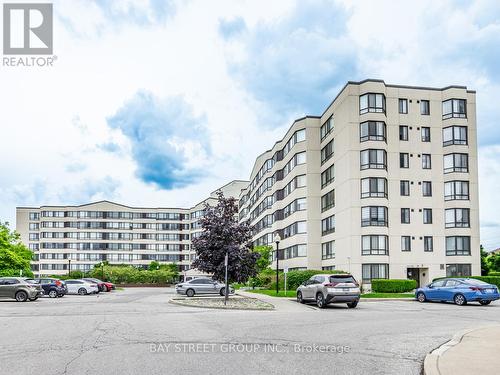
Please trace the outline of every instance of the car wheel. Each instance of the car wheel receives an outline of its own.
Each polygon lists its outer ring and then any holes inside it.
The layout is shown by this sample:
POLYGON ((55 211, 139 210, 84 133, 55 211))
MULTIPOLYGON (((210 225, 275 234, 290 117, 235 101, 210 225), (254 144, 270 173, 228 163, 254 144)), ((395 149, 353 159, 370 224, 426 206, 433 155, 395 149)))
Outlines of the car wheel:
POLYGON ((87 290, 85 288, 81 288, 78 290, 78 294, 81 295, 85 295, 87 294, 87 290))
POLYGON ((59 295, 58 294, 56 290, 50 290, 48 294, 49 297, 51 298, 55 298, 59 295))
POLYGON ((425 302, 426 302, 426 297, 424 293, 422 292, 418 292, 417 295, 417 300, 422 303, 425 302))
POLYGON ((195 293, 193 289, 189 289, 186 291, 186 295, 189 297, 193 297, 195 293))
POLYGON ((322 293, 318 293, 316 297, 316 303, 319 308, 323 308, 325 305, 324 297, 322 293))
POLYGON ((15 296, 16 301, 20 302, 24 302, 28 300, 28 296, 26 292, 22 291, 20 291, 16 293, 15 296))
POLYGON ((220 290, 220 294, 221 296, 225 296, 225 288, 221 288, 220 290))
POLYGON ((456 294, 454 298, 454 303, 457 305, 461 306, 467 304, 467 302, 465 298, 462 294, 456 294))
POLYGON ((492 301, 479 301, 481 305, 489 305, 491 302, 492 301))
POLYGON ((354 302, 347 303, 348 308, 356 308, 356 307, 358 303, 358 301, 352 301, 354 302))
POLYGON ((109 288, 105 285, 103 287, 103 292, 109 292, 110 290, 111 289, 107 289, 109 288))
POLYGON ((299 290, 299 292, 297 292, 297 302, 300 303, 304 304, 305 302, 303 298, 302 294, 299 290))

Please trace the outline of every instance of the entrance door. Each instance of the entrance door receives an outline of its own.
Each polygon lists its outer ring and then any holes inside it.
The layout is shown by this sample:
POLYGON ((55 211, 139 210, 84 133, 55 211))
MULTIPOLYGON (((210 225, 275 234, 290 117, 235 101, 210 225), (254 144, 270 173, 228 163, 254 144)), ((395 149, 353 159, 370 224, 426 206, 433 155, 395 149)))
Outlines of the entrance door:
POLYGON ((419 268, 407 268, 407 279, 414 280, 417 282, 417 287, 420 287, 420 275, 419 268))

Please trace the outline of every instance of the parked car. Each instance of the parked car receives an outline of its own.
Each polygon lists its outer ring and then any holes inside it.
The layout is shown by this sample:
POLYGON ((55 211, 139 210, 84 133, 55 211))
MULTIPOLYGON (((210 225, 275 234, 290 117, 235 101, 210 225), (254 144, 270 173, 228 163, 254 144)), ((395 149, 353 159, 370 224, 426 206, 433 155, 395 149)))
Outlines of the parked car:
POLYGON ((359 302, 360 296, 360 290, 359 285, 352 275, 348 274, 319 274, 313 276, 297 288, 297 301, 300 303, 305 303, 309 301, 315 301, 318 307, 322 308, 331 303, 347 303, 348 308, 355 308, 359 302))
POLYGON ((0 277, 0 298, 12 298, 17 300, 18 302, 33 301, 37 300, 41 296, 43 296, 43 291, 40 285, 32 285, 27 282, 22 278, 16 277, 0 277))
POLYGON ((424 287, 416 289, 415 297, 419 302, 434 301, 449 302, 453 302, 458 305, 464 305, 470 302, 478 302, 482 305, 488 305, 492 301, 500 299, 499 291, 497 286, 479 280, 468 278, 446 278, 435 281, 424 287))
POLYGON ((103 291, 108 292, 115 289, 116 288, 114 284, 109 282, 98 280, 100 279, 92 278, 84 278, 81 280, 87 281, 92 283, 96 283, 98 285, 99 291, 103 291))
POLYGON ((40 285, 44 291, 44 295, 46 295, 52 298, 63 297, 67 292, 67 288, 65 283, 61 280, 53 278, 42 278, 34 279, 26 278, 25 281, 33 285, 40 285))
POLYGON ((99 293, 98 284, 90 282, 80 279, 69 279, 65 281, 68 290, 68 294, 78 294, 80 295, 95 294, 99 293))
MULTIPOLYGON (((184 294, 190 297, 194 296, 196 294, 219 294, 224 297, 226 288, 225 284, 208 278, 196 278, 189 281, 181 283, 175 285, 176 292, 179 294, 184 294)), ((229 289, 229 294, 234 293, 234 288, 230 286, 229 289)))

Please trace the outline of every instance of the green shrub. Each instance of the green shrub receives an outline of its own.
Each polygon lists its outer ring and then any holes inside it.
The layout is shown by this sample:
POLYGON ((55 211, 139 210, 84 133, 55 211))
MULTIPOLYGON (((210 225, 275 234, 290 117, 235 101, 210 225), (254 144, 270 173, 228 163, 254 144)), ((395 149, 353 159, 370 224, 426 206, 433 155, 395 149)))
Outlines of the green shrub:
POLYGON ((496 271, 493 271, 489 272, 487 276, 500 276, 500 272, 496 271))
MULTIPOLYGON (((295 289, 308 279, 317 274, 334 274, 347 273, 340 270, 327 270, 329 271, 321 270, 297 270, 295 271, 289 271, 287 274, 287 289, 290 290, 295 289)), ((274 271, 271 275, 271 282, 269 286, 268 284, 268 289, 276 289, 276 275, 274 271)), ((279 274, 279 285, 280 289, 284 289, 284 275, 281 271, 279 274)))
POLYGON ((415 280, 399 279, 371 279, 371 285, 372 291, 376 293, 402 293, 411 291, 417 287, 417 283, 415 280))

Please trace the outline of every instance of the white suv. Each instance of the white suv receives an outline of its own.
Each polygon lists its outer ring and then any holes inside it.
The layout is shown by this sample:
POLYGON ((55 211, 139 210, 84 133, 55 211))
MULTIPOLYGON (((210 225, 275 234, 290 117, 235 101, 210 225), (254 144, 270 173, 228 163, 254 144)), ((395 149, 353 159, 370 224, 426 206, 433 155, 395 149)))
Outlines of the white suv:
POLYGON ((347 303, 348 308, 355 308, 359 302, 360 296, 360 290, 359 285, 352 275, 348 274, 319 274, 313 276, 297 288, 297 302, 304 303, 310 301, 315 301, 318 307, 322 308, 330 303, 347 303))

